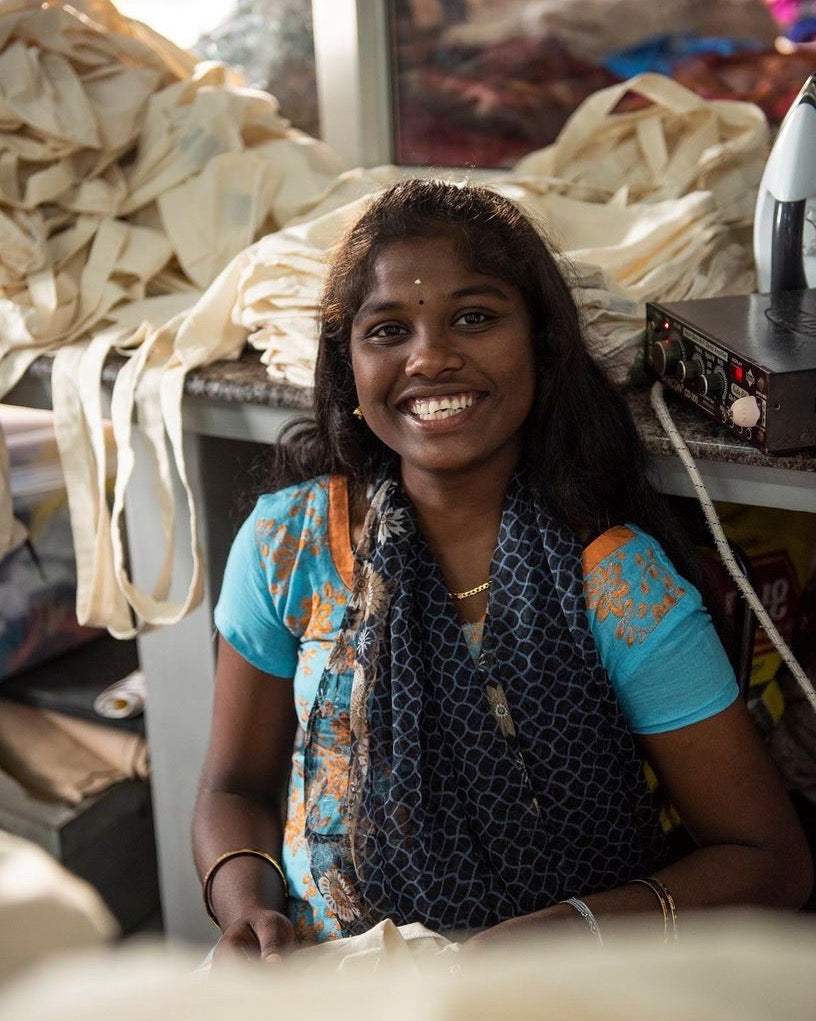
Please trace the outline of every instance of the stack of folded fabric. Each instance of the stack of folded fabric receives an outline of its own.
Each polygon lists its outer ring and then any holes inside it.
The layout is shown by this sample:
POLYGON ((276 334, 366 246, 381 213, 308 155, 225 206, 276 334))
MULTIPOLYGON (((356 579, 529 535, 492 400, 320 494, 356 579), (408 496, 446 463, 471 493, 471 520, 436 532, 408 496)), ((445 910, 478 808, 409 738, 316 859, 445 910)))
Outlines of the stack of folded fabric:
POLYGON ((69 6, 0 2, 0 106, 3 124, 0 155, 0 357, 20 348, 43 347, 86 335, 118 305, 165 292, 196 292, 208 285, 229 260, 261 234, 276 229, 344 167, 326 147, 289 127, 272 95, 244 88, 240 74, 216 63, 196 65, 195 58, 138 24, 120 17, 111 3, 101 0, 69 6))
POLYGON ((7 700, 0 700, 0 757, 4 773, 34 799, 78 805, 86 798, 101 792, 125 779, 146 779, 149 775, 149 755, 147 743, 142 735, 107 725, 94 723, 64 714, 36 708, 7 700))
MULTIPOLYGON (((574 113, 554 144, 521 160, 509 174, 482 182, 519 203, 550 236, 561 254, 583 312, 593 353, 617 383, 628 382, 643 334, 646 300, 676 300, 750 292, 756 285, 749 235, 759 180, 767 153, 768 129, 762 110, 748 103, 704 100, 662 75, 646 74, 594 94, 574 113), (641 101, 637 109, 620 112, 619 102, 635 94, 641 101)), ((238 326, 249 344, 261 350, 271 378, 297 386, 311 383, 316 352, 315 316, 328 252, 373 195, 399 178, 395 167, 348 171, 319 199, 283 229, 247 248, 208 290, 208 299, 182 316, 183 328, 200 336, 204 324, 223 337, 238 326)))
MULTIPOLYGON (((112 347, 132 357, 147 337, 193 305, 224 267, 257 238, 276 230, 324 191, 346 165, 327 146, 288 125, 272 95, 245 87, 242 75, 218 63, 201 63, 140 23, 123 18, 109 0, 77 0, 72 5, 34 0, 0 0, 0 400, 40 354, 92 348, 92 357, 54 374, 55 423, 75 534, 81 514, 103 497, 105 466, 98 401, 102 364, 112 347), (82 408, 74 407, 72 385, 79 386, 94 406, 86 429, 82 408), (77 444, 73 428, 93 438, 88 448, 77 444), (100 493, 89 489, 89 479, 100 480, 100 493)), ((0 435, 0 559, 21 542, 22 533, 12 520, 6 449, 0 435)), ((124 635, 123 613, 111 605, 89 612, 77 605, 80 622, 106 624, 115 616, 124 635)), ((203 345, 197 362, 237 356, 245 341, 203 345)))

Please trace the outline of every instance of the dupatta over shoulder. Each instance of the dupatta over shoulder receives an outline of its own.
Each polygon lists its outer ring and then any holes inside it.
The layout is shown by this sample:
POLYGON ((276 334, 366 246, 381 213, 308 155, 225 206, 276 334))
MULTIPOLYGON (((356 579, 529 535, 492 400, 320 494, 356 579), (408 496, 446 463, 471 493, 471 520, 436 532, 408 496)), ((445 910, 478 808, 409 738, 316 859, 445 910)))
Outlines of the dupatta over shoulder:
POLYGON ((647 788, 640 758, 589 629, 584 602, 580 543, 570 530, 555 520, 518 471, 509 486, 490 574, 491 588, 479 662, 470 656, 442 574, 418 528, 413 508, 396 478, 386 478, 375 491, 358 549, 352 594, 335 647, 320 682, 307 731, 305 763, 306 831, 314 880, 338 916, 345 936, 360 932, 386 917, 400 924, 417 921, 439 931, 477 929, 544 908, 563 899, 613 887, 658 868, 668 856, 656 806, 647 788), (347 755, 348 788, 338 790, 337 775, 326 763, 347 755), (335 798, 335 812, 325 812, 325 797, 335 798))

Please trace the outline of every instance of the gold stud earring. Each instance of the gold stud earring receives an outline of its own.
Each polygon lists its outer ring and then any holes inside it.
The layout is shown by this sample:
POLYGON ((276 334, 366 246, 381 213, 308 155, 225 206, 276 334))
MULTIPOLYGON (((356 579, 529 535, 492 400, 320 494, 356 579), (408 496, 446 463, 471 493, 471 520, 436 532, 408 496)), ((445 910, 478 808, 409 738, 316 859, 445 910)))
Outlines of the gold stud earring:
POLYGON ((353 415, 360 420, 364 420, 364 414, 359 404, 353 411, 353 415))

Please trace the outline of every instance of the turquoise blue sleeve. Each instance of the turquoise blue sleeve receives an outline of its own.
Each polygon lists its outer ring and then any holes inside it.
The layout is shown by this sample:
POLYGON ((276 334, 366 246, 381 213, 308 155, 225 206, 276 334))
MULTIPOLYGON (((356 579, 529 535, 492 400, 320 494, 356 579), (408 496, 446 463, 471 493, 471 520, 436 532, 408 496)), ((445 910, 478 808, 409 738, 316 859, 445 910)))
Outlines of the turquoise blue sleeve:
POLYGON ((635 536, 591 570, 585 579, 585 588, 593 593, 588 602, 589 623, 603 662, 633 732, 643 734, 667 732, 706 719, 728 707, 739 695, 734 673, 697 589, 679 576, 659 545, 649 536, 630 525, 635 536))
POLYGON ((267 496, 261 498, 238 532, 230 551, 214 616, 216 628, 237 652, 258 669, 279 677, 293 677, 297 663, 298 639, 285 624, 285 601, 288 590, 288 578, 280 578, 279 563, 271 556, 264 555, 270 521, 280 520, 282 530, 290 524, 275 499, 267 496))

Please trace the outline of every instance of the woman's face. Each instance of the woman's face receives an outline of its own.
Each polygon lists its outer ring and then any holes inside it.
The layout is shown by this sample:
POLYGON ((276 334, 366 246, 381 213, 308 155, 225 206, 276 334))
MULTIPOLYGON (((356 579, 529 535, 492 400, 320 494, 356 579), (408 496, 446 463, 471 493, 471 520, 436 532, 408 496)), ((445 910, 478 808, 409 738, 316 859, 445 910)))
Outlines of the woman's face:
POLYGON ((445 236, 394 241, 383 248, 375 261, 372 286, 351 324, 351 358, 358 399, 365 416, 365 426, 401 457, 403 480, 408 481, 412 473, 460 473, 473 469, 492 470, 507 478, 517 462, 521 451, 521 429, 534 401, 535 371, 529 314, 519 289, 503 280, 476 272, 460 259, 454 239, 445 236))

